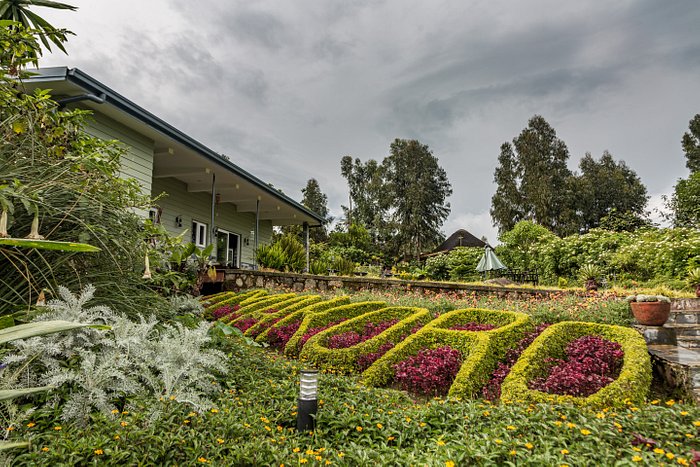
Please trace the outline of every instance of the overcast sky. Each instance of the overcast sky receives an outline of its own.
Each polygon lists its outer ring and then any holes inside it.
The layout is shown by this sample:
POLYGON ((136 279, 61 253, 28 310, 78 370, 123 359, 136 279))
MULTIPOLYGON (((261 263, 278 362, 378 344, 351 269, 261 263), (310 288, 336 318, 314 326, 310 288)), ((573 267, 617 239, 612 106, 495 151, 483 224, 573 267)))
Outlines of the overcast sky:
POLYGON ((232 161, 300 201, 306 180, 315 177, 328 197, 332 214, 341 215, 340 204, 347 204, 347 187, 339 168, 341 156, 383 160, 394 137, 417 139, 431 148, 453 184, 452 212, 442 230, 448 235, 459 227, 496 241, 488 210, 495 187, 492 180, 500 145, 518 135, 533 114, 542 114, 568 146, 572 171, 587 151, 598 159, 605 149, 636 171, 652 196, 651 207, 659 205, 660 195, 671 192, 677 178, 688 176, 679 142, 691 118, 700 111, 700 3, 696 0, 563 2, 559 0, 515 1, 381 1, 319 0, 315 1, 65 0, 79 7, 78 12, 33 9, 55 25, 75 31, 67 46, 70 55, 46 54, 41 66, 76 66, 216 151, 229 155, 232 161))

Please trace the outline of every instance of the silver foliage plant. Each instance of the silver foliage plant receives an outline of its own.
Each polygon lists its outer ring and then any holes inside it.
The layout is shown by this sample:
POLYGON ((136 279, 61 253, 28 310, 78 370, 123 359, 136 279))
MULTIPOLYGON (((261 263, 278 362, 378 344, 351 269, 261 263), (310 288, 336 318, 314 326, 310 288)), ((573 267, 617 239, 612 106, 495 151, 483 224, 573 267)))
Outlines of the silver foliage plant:
POLYGON ((86 328, 14 342, 15 353, 6 357, 4 362, 22 368, 21 385, 31 384, 59 386, 66 385, 70 388, 66 393, 67 399, 63 407, 62 417, 68 421, 86 422, 93 409, 107 414, 114 409, 116 400, 133 395, 152 394, 159 398, 174 400, 190 404, 197 410, 204 410, 211 405, 205 395, 218 389, 211 371, 224 365, 224 353, 206 347, 210 340, 208 323, 203 322, 193 330, 179 324, 158 326, 154 318, 147 319, 139 315, 139 321, 133 321, 102 306, 86 307, 96 290, 88 284, 77 297, 64 287, 59 289, 60 298, 47 303, 47 311, 35 319, 40 320, 58 319, 111 326, 110 332, 86 328), (64 365, 69 360, 76 363, 64 365))

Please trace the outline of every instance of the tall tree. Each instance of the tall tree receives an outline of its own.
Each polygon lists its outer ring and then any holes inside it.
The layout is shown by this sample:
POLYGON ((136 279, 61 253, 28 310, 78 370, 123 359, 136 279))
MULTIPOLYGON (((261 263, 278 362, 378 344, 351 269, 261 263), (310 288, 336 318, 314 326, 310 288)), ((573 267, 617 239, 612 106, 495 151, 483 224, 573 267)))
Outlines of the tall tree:
POLYGON ((528 125, 512 142, 512 147, 508 142, 501 146, 501 155, 494 179, 498 186, 497 191, 492 200, 492 220, 502 233, 514 225, 513 218, 531 220, 546 227, 560 236, 569 234, 576 230, 575 215, 571 193, 572 175, 567 166, 569 154, 566 144, 558 138, 555 131, 542 116, 535 115, 528 121, 528 125))
POLYGON ((444 169, 439 166, 437 159, 427 145, 422 144, 416 140, 396 139, 391 145, 390 154, 383 162, 388 193, 392 203, 392 218, 397 230, 395 238, 396 251, 401 254, 418 258, 425 249, 434 246, 442 236, 440 229, 450 212, 450 205, 445 201, 453 192, 444 169))
MULTIPOLYGON (((46 7, 55 9, 70 10, 76 11, 77 7, 67 4, 49 0, 0 0, 0 20, 7 20, 17 22, 27 29, 35 29, 39 38, 46 49, 51 51, 50 42, 52 43, 62 51, 67 53, 63 43, 67 41, 67 35, 72 33, 62 29, 57 29, 40 16, 30 10, 29 7, 46 7)), ((28 53, 35 65, 38 64, 38 58, 41 54, 41 48, 35 48, 28 53)))
POLYGON ((643 225, 646 205, 648 200, 647 191, 637 174, 622 161, 616 162, 608 151, 605 151, 598 162, 588 153, 580 160, 579 167, 581 172, 576 181, 576 189, 577 210, 580 221, 580 229, 587 231, 592 228, 599 227, 604 217, 625 218, 629 225, 643 225), (629 223, 636 218, 637 222, 629 223))
POLYGON ((682 146, 686 159, 686 167, 693 173, 700 171, 700 114, 696 114, 689 122, 689 131, 685 133, 682 138, 682 146))
POLYGON ((311 229, 309 233, 311 239, 315 242, 325 242, 328 238, 327 226, 333 219, 329 216, 328 201, 327 196, 321 190, 318 181, 313 178, 308 180, 306 187, 301 190, 303 195, 302 204, 323 218, 325 220, 320 227, 311 229))
POLYGON ((384 170, 381 164, 371 159, 364 163, 358 158, 354 159, 350 156, 346 156, 341 159, 341 174, 348 182, 350 201, 350 206, 343 206, 348 225, 355 224, 364 226, 369 232, 375 242, 383 242, 387 234, 387 219, 390 200, 387 196, 385 188, 384 170))

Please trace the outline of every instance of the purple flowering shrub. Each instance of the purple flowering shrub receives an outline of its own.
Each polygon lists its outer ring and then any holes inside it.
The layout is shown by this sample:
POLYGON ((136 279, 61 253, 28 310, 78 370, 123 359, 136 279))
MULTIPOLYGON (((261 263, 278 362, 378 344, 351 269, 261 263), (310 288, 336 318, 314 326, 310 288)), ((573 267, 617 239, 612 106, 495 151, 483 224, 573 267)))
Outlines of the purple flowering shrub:
POLYGON ((270 308, 264 311, 263 312, 263 313, 267 314, 271 314, 276 313, 280 310, 274 308, 270 308))
POLYGON ((258 322, 258 318, 248 317, 247 318, 246 318, 241 319, 241 320, 231 324, 240 330, 240 331, 245 333, 247 330, 258 322))
POLYGON ((255 338, 256 337, 269 328, 274 325, 282 319, 282 317, 277 317, 270 321, 265 322, 263 323, 250 333, 251 337, 255 338))
POLYGON ((507 351, 503 361, 499 362, 490 379, 486 385, 482 389, 482 395, 485 399, 493 401, 499 399, 501 394, 501 385, 510 372, 512 367, 516 362, 524 350, 531 345, 535 338, 541 334, 550 324, 545 323, 537 326, 534 331, 525 334, 523 338, 512 348, 507 351))
POLYGON ((308 329, 301 339, 300 343, 299 348, 303 347, 309 339, 320 332, 330 328, 338 324, 347 320, 346 318, 330 323, 326 325, 308 329))
POLYGON ((273 328, 268 332, 267 339, 270 346, 276 349, 283 349, 292 336, 297 332, 301 324, 301 320, 297 320, 288 324, 273 328))
POLYGON ((236 304, 232 306, 227 304, 220 307, 216 309, 212 312, 212 316, 214 320, 218 320, 222 318, 226 318, 230 320, 232 315, 241 308, 240 305, 236 304))
POLYGON ((333 349, 348 348, 370 339, 378 335, 400 321, 398 319, 394 319, 375 324, 372 322, 366 323, 361 333, 350 331, 331 336, 328 341, 327 347, 333 349))
POLYGON ((371 366, 374 362, 380 358, 387 352, 393 348, 395 344, 391 342, 387 342, 382 344, 377 351, 361 355, 357 360, 356 364, 360 372, 362 372, 371 366))
POLYGON ((475 322, 470 322, 464 324, 452 326, 450 329, 452 330, 475 331, 487 331, 492 330, 497 328, 497 326, 491 324, 485 323, 484 324, 475 322))
POLYGON ((564 359, 547 359, 552 365, 547 376, 533 379, 529 384, 530 389, 538 390, 546 393, 584 397, 592 395, 616 379, 621 369, 624 354, 619 343, 610 341, 597 336, 588 335, 578 338, 569 343, 566 349, 564 359))
POLYGON ((394 381, 404 390, 429 396, 437 396, 447 394, 461 366, 462 356, 460 351, 447 346, 434 349, 422 349, 418 354, 392 366, 395 372, 394 381))

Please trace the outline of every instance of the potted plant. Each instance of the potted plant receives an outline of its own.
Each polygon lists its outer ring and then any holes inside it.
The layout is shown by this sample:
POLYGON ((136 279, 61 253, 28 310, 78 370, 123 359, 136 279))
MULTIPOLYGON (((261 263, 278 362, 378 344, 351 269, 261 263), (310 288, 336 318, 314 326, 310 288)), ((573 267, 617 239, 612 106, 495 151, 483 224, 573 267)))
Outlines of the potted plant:
POLYGON ((597 280, 601 273, 600 268, 595 265, 591 264, 586 264, 580 267, 579 276, 582 281, 584 281, 584 287, 586 291, 597 291, 599 284, 597 280))
POLYGON ((653 295, 640 294, 627 297, 633 315, 639 324, 650 326, 662 326, 667 320, 670 315, 670 308, 671 302, 669 298, 662 295, 653 295))
POLYGON ((695 293, 696 297, 700 298, 700 266, 690 270, 686 278, 686 282, 690 287, 695 289, 695 293))

